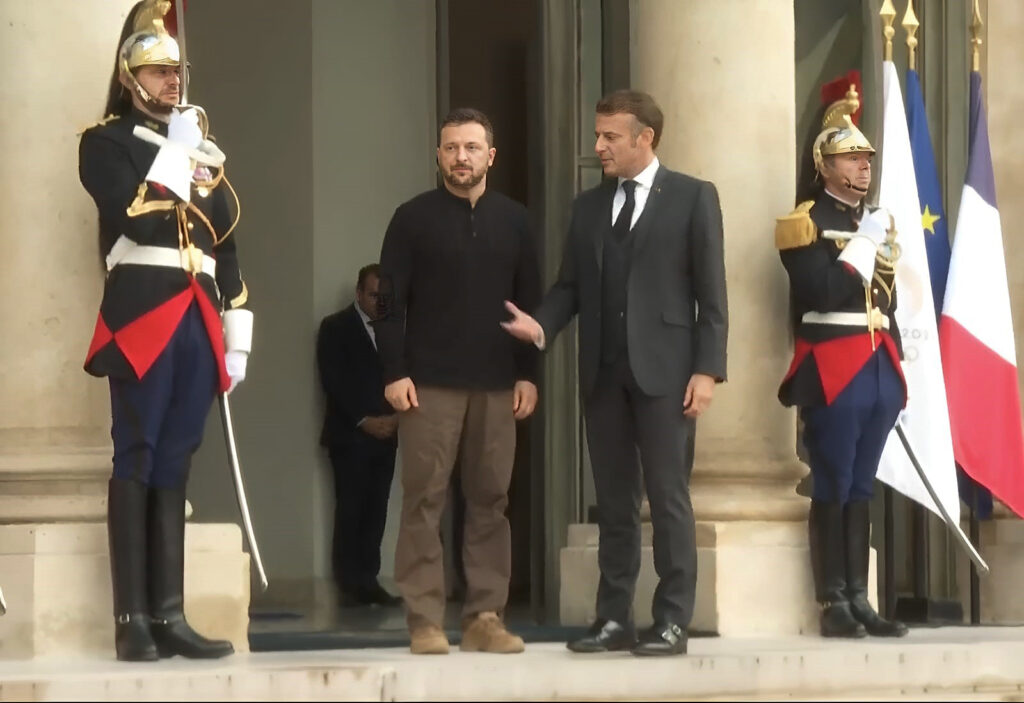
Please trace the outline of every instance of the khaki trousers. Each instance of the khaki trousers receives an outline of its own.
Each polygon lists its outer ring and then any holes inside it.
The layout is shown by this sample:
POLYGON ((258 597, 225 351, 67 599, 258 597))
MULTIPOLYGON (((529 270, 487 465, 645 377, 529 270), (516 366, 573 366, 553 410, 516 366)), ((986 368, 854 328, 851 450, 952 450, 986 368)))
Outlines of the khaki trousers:
POLYGON ((466 503, 463 554, 467 591, 463 612, 464 618, 485 611, 503 612, 507 602, 511 564, 511 534, 505 513, 515 453, 515 426, 512 390, 489 392, 427 387, 417 387, 419 407, 400 414, 399 443, 402 460, 403 505, 395 559, 395 580, 406 606, 409 629, 429 624, 443 627, 445 602, 444 563, 439 527, 455 458, 461 454, 461 484, 466 503))

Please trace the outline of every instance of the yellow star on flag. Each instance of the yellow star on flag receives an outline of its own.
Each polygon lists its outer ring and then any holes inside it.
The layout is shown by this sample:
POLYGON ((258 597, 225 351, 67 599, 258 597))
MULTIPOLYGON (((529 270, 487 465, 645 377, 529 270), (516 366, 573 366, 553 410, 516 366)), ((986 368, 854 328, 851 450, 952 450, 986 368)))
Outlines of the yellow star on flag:
POLYGON ((924 230, 932 234, 935 234, 934 223, 939 220, 942 216, 930 214, 929 206, 926 204, 924 211, 922 214, 922 225, 924 230))

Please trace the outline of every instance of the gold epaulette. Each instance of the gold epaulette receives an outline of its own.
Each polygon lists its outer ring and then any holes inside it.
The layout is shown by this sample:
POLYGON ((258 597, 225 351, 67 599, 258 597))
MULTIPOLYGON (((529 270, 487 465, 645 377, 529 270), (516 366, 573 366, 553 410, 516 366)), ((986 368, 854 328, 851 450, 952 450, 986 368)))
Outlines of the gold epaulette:
POLYGON ((801 203, 790 213, 776 219, 775 240, 776 247, 780 250, 787 250, 812 244, 817 239, 817 229, 810 217, 809 212, 814 204, 814 200, 808 200, 801 203))
POLYGON ((120 115, 112 113, 111 114, 102 119, 83 128, 76 133, 76 136, 81 136, 84 132, 96 127, 104 125, 115 120, 120 119, 120 115))

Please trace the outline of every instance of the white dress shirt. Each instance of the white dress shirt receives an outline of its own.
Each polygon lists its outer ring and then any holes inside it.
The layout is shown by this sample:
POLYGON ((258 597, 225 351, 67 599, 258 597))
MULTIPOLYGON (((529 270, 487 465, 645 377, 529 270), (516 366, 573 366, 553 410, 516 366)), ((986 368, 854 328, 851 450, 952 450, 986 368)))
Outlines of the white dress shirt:
MULTIPOLYGON (((375 337, 375 332, 370 324, 371 320, 369 316, 364 313, 357 301, 355 304, 355 308, 372 343, 375 349, 377 348, 375 337)), ((357 422, 357 427, 361 426, 367 418, 365 416, 357 422)))
POLYGON ((355 307, 363 323, 365 329, 375 349, 377 348, 375 337, 375 332, 370 323, 371 321, 370 317, 364 313, 358 303, 356 303, 355 307))
MULTIPOLYGON (((630 225, 630 230, 634 227, 642 213, 653 185, 654 178, 660 165, 658 158, 654 157, 650 164, 633 179, 637 184, 634 192, 635 204, 630 225)), ((618 186, 613 198, 612 217, 613 224, 625 204, 626 196, 621 184, 627 179, 619 177, 618 186)))

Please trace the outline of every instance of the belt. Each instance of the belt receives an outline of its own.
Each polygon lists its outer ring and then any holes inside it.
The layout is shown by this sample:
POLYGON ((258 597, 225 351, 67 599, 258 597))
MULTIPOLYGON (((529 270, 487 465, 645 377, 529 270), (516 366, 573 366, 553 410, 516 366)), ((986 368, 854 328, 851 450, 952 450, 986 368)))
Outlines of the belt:
MULTIPOLYGON (((824 313, 811 311, 803 314, 802 323, 853 326, 869 328, 869 314, 862 312, 832 312, 824 313)), ((872 311, 872 316, 876 323, 872 327, 876 329, 889 329, 889 318, 875 307, 872 311)))
POLYGON ((121 235, 106 258, 108 272, 117 266, 125 264, 155 266, 181 269, 189 273, 197 274, 203 273, 215 278, 216 260, 192 245, 185 249, 156 246, 140 245, 125 236, 121 235))

